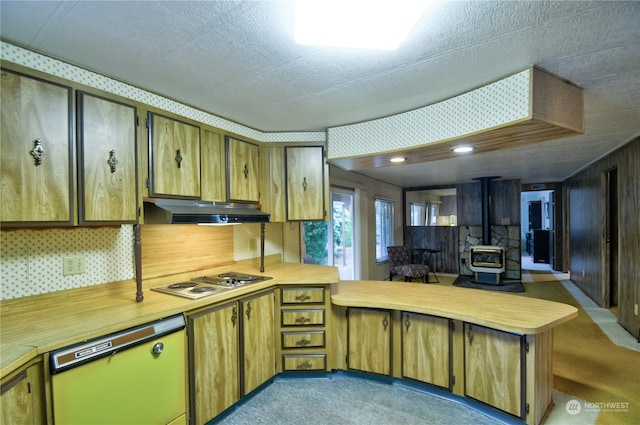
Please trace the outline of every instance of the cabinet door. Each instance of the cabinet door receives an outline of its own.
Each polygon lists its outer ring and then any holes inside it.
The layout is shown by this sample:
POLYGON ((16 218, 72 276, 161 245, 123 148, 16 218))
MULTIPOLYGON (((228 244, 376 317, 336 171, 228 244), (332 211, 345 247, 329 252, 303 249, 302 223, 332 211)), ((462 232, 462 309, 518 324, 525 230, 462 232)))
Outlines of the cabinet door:
POLYGON ((259 202, 259 147, 254 144, 226 136, 227 164, 227 168, 228 176, 227 180, 228 186, 227 192, 229 201, 259 202))
POLYGON ((287 197, 287 220, 324 220, 324 162, 323 147, 313 146, 305 146, 303 147, 286 147, 287 197))
POLYGON ((525 389, 523 384, 525 371, 524 356, 524 336, 512 334, 471 324, 465 324, 465 389, 466 395, 514 415, 524 418, 524 410, 521 404, 526 398, 523 393, 525 389))
POLYGON ((275 320, 274 313, 275 303, 273 290, 240 301, 243 318, 243 352, 242 367, 244 384, 242 394, 246 395, 275 375, 275 346, 274 342, 275 320))
POLYGON ((4 223, 13 222, 39 224, 73 224, 73 161, 71 141, 71 89, 29 77, 2 70, 0 88, 1 129, 0 136, 1 154, 0 158, 2 202, 0 220, 4 223))
POLYGON ((221 135, 207 130, 202 130, 201 157, 201 188, 202 200, 216 202, 222 202, 226 201, 226 184, 225 161, 225 150, 224 141, 221 135))
POLYGON ((192 331, 189 342, 190 348, 190 390, 191 416, 195 418, 194 423, 201 424, 207 422, 238 401, 240 396, 239 385, 239 363, 238 340, 239 319, 237 303, 233 302, 189 318, 192 331))
POLYGON ((260 201, 262 210, 270 214, 270 222, 286 222, 286 192, 284 154, 284 147, 278 146, 262 146, 260 167, 261 175, 260 182, 261 186, 260 201))
POLYGON ((78 115, 77 121, 78 125, 79 201, 79 215, 81 223, 94 222, 137 222, 137 180, 136 171, 137 167, 136 134, 136 109, 132 106, 87 94, 78 91, 77 101, 78 115))
POLYGON ((150 196, 163 196, 196 199, 200 198, 200 134, 199 127, 149 112, 149 118, 150 174, 151 178, 149 188, 150 196))
POLYGON ((402 316, 402 376, 446 388, 450 388, 450 327, 448 319, 420 314, 404 312, 402 316))
POLYGON ((42 380, 42 362, 30 366, 5 379, 0 387, 0 423, 5 424, 45 424, 44 409, 44 390, 42 380))
POLYGON ((391 315, 389 311, 354 308, 348 308, 348 365, 349 369, 388 375, 391 369, 391 315))

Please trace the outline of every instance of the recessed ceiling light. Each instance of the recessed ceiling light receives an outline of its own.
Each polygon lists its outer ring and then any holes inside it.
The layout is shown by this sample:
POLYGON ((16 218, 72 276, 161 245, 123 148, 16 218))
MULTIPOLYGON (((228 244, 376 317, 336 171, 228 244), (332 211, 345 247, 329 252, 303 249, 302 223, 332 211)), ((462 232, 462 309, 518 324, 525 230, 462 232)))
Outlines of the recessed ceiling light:
POLYGON ((406 161, 407 158, 401 157, 392 157, 390 160, 390 162, 396 163, 400 163, 406 161))
POLYGON ((455 153, 468 153, 474 150, 476 148, 472 146, 457 146, 452 148, 451 147, 451 151, 455 153))
POLYGON ((431 0, 296 0, 295 5, 295 19, 294 30, 296 42, 303 45, 390 50, 396 50, 423 14, 431 0))

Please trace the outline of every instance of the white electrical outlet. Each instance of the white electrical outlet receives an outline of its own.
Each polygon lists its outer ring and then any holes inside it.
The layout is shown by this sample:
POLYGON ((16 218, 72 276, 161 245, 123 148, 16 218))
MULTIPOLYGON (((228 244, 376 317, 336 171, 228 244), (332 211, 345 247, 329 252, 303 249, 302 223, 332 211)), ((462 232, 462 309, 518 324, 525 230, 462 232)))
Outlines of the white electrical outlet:
POLYGON ((86 269, 85 258, 84 256, 77 256, 73 257, 63 257, 63 276, 71 275, 80 274, 86 273, 86 269))

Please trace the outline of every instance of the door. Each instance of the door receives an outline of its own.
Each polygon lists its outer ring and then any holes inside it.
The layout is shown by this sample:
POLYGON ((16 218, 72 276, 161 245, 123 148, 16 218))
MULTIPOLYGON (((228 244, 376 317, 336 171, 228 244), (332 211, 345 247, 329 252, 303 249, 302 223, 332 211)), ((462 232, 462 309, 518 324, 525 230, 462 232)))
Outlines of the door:
POLYGON ((189 337, 190 374, 190 392, 191 414, 196 424, 202 424, 207 422, 218 415, 238 401, 240 397, 239 384, 239 354, 238 345, 239 324, 238 307, 236 301, 189 317, 189 323, 192 331, 189 337))
POLYGON ((355 280, 358 248, 358 238, 356 234, 356 218, 354 198, 354 190, 335 187, 331 187, 330 197, 331 201, 331 220, 327 222, 320 221, 316 222, 302 222, 301 251, 303 255, 303 263, 314 264, 332 265, 338 267, 340 280, 355 280))
POLYGON ((274 291, 269 291, 240 301, 242 316, 242 363, 242 380, 243 384, 242 395, 248 394, 275 375, 275 308, 274 291))
POLYGON ((136 116, 136 109, 131 106, 78 91, 77 99, 78 115, 78 146, 80 223, 108 222, 135 223, 137 219, 137 183, 136 116))
POLYGON ((435 385, 449 389, 451 372, 450 327, 449 319, 415 313, 403 312, 402 317, 402 372, 404 377, 435 385))
POLYGON ((357 308, 348 308, 348 369, 387 375, 391 373, 391 311, 357 308))
POLYGON ((71 89, 51 83, 2 70, 1 74, 0 95, 1 122, 0 133, 0 150, 1 192, 2 200, 0 220, 4 222, 73 224, 73 180, 71 134, 71 89))

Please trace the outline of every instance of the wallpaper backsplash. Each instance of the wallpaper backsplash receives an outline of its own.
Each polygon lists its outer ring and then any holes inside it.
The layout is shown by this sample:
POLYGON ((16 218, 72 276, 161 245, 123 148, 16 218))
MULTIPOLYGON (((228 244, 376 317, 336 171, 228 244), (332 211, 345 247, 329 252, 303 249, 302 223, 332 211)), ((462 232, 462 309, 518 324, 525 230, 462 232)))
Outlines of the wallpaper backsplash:
MULTIPOLYGON (((123 225, 118 227, 51 229, 3 230, 0 234, 0 300, 5 300, 125 280, 134 278, 133 225, 123 225), (63 276, 63 258, 76 256, 85 256, 86 273, 74 275, 63 276)), ((259 239, 260 235, 260 224, 244 224, 234 226, 234 260, 238 261, 258 257, 260 253, 259 239)), ((265 226, 265 255, 282 254, 282 223, 270 223, 265 226)))

